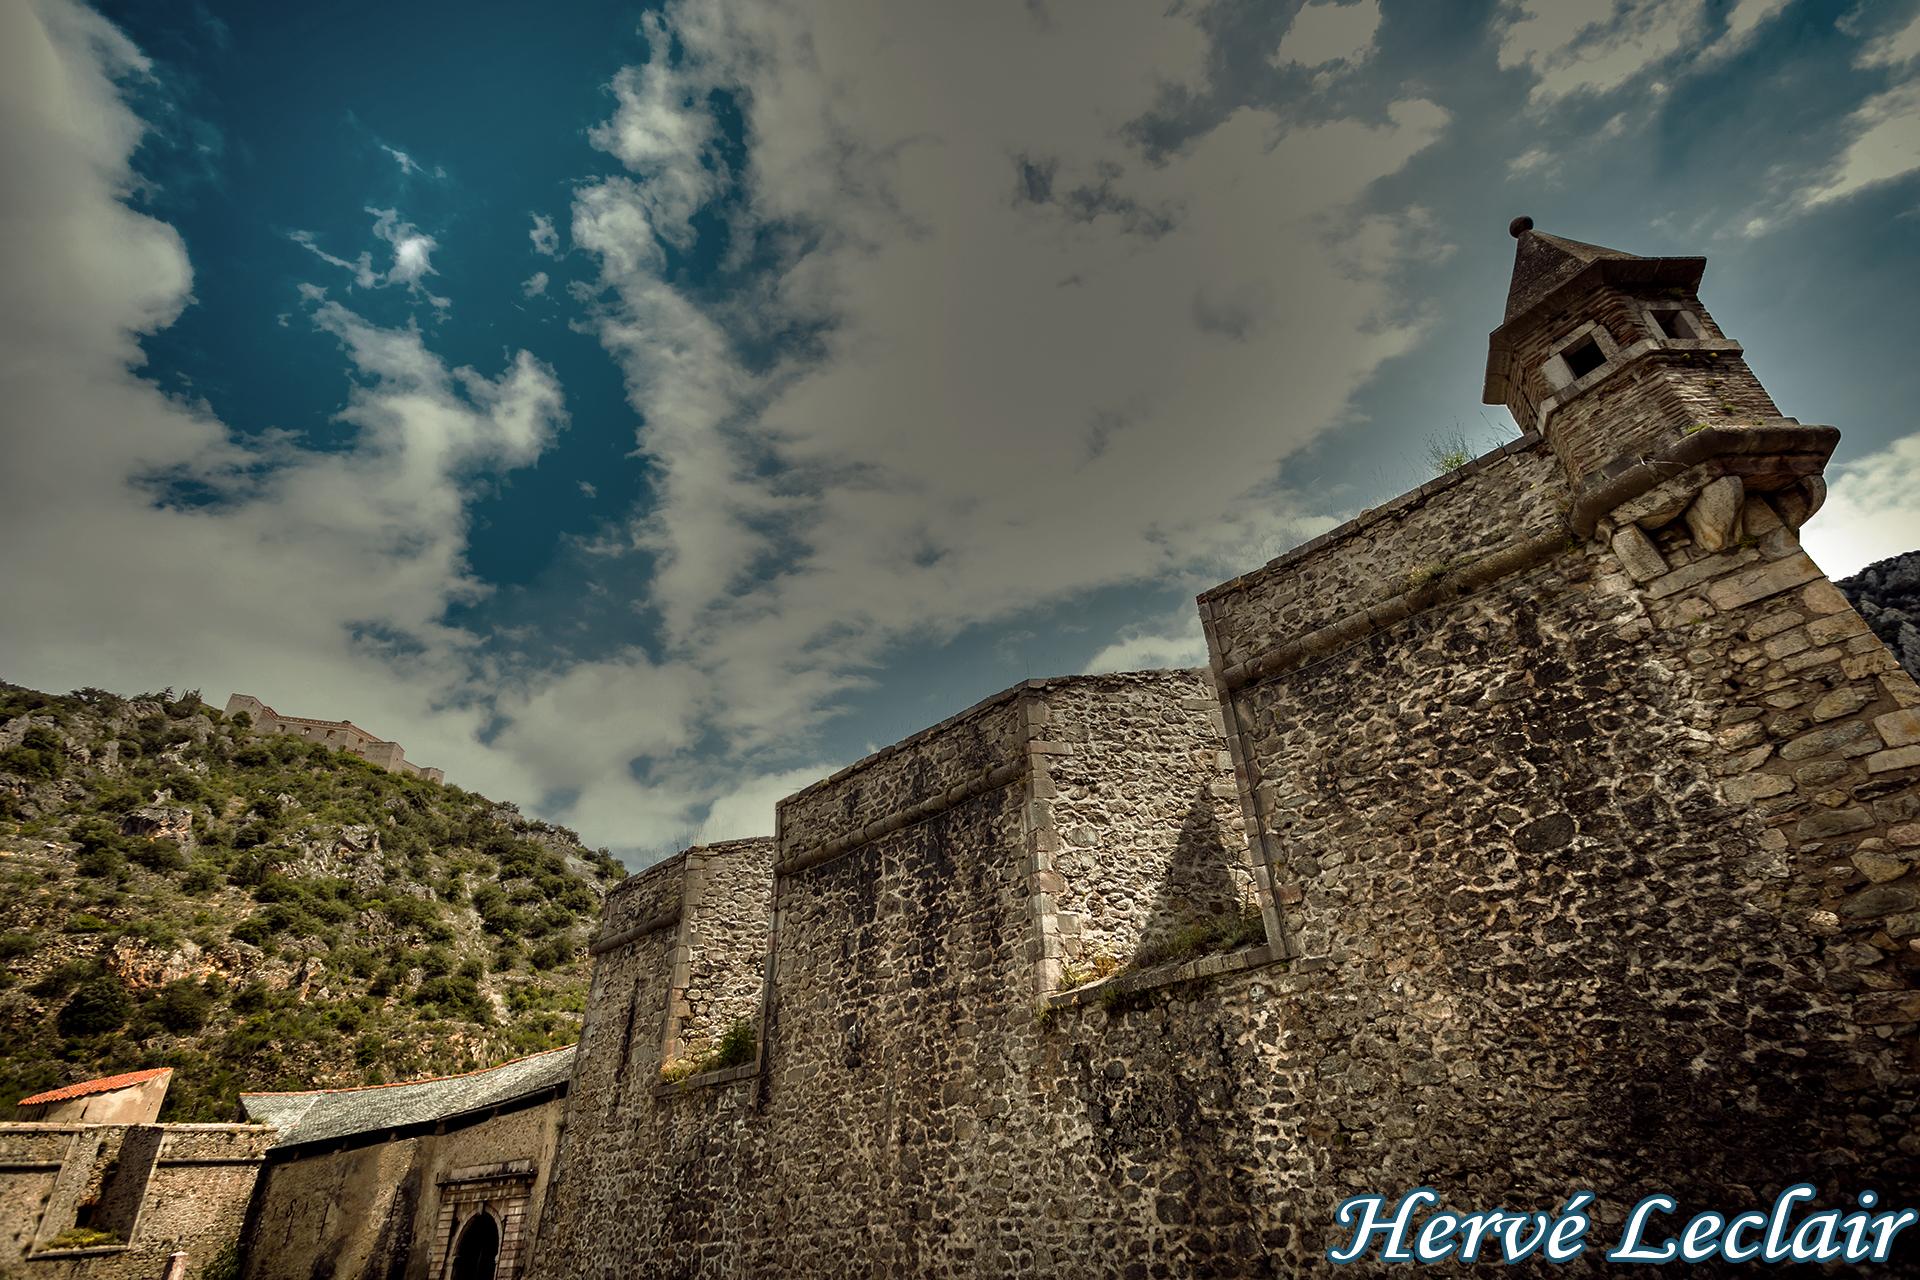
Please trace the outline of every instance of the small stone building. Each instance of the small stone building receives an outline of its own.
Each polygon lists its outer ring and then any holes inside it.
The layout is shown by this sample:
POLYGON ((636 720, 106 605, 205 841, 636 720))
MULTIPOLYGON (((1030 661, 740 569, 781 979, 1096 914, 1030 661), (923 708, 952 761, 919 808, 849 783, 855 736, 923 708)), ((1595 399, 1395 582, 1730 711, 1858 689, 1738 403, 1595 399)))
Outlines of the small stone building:
POLYGON ((225 706, 225 715, 247 714, 255 733, 294 736, 346 751, 388 770, 422 777, 432 781, 444 781, 444 771, 408 762, 399 743, 381 739, 349 721, 328 721, 284 715, 250 694, 233 693, 225 706))
POLYGON ((574 1048, 570 1046, 462 1075, 373 1087, 240 1095, 246 1115, 278 1130, 247 1226, 244 1275, 251 1280, 309 1280, 319 1274, 338 1280, 515 1280, 526 1273, 533 1228, 545 1196, 572 1070, 574 1048))
POLYGON ((136 1071, 52 1089, 20 1100, 15 1106, 16 1120, 54 1123, 82 1123, 140 1125, 156 1123, 172 1076, 171 1067, 136 1071))
POLYGON ((172 1073, 161 1068, 74 1084, 21 1100, 16 1111, 25 1119, 0 1125, 0 1227, 8 1239, 0 1258, 0 1276, 50 1280, 190 1280, 234 1247, 273 1129, 258 1125, 154 1124, 172 1073))

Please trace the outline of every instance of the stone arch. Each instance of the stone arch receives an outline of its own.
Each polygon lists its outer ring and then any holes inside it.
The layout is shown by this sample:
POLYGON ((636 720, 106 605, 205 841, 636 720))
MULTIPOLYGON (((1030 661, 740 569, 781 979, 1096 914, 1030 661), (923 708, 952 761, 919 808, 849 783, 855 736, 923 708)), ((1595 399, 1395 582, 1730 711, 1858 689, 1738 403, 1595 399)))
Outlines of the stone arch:
POLYGON ((497 1268, 502 1235, 498 1221, 490 1211, 482 1209, 470 1217, 460 1230, 446 1271, 446 1280, 492 1280, 497 1268))

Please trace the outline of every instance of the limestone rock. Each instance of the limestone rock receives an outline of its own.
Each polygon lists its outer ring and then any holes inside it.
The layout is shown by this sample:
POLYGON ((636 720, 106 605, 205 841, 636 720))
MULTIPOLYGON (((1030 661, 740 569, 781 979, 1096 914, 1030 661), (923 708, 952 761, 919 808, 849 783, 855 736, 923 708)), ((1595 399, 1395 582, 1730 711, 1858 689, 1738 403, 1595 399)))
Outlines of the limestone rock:
POLYGON ((1669 567, 1661 554, 1644 532, 1636 525, 1628 524, 1618 529, 1613 535, 1610 546, 1635 582, 1647 582, 1666 573, 1669 567))
POLYGON ((192 843, 193 814, 191 809, 158 803, 131 810, 122 818, 121 832, 129 836, 173 840, 183 845, 192 843))
POLYGON ((1696 543, 1709 552, 1723 551, 1739 538, 1740 532, 1740 517, 1745 498, 1743 481, 1737 476, 1723 476, 1706 485, 1686 510, 1685 519, 1696 543))

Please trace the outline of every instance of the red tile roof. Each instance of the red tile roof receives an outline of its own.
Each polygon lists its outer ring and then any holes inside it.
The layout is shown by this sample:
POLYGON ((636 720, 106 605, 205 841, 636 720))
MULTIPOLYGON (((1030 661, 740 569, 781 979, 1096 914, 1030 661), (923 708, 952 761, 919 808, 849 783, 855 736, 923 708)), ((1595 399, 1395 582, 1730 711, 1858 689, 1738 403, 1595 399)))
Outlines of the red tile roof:
POLYGON ((23 1106, 60 1102, 95 1094, 108 1092, 140 1084, 171 1072, 172 1068, 156 1068, 127 1073, 71 1084, 20 1099, 16 1105, 23 1106))

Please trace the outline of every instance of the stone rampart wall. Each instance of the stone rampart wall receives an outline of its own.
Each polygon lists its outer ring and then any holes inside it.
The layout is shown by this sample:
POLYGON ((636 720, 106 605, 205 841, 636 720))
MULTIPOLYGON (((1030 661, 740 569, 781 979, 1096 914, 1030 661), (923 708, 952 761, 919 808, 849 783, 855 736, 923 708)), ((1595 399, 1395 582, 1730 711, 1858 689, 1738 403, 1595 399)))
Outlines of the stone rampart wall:
POLYGON ((174 1253, 186 1254, 186 1276, 196 1276, 236 1241, 273 1130, 251 1125, 122 1125, 0 1124, 0 1225, 7 1237, 0 1275, 115 1280, 149 1280, 164 1273, 174 1253), (54 1247, 79 1216, 120 1237, 120 1243, 86 1248, 54 1247))
MULTIPOLYGON (((1664 1189, 1692 1208, 1760 1203, 1795 1179, 1914 1200, 1920 893, 1915 691, 1760 499, 1749 500, 1742 543, 1710 555, 1678 523, 1652 532, 1659 563, 1628 564, 1564 525, 1572 495, 1551 452, 1525 439, 1202 599, 1238 795, 1230 801, 1204 689, 1190 673, 1027 683, 800 794, 781 808, 767 1021, 758 1065, 675 1087, 656 1084, 659 1048, 626 1029, 662 1023, 673 967, 665 930, 601 955, 577 1068, 561 1193, 543 1225, 541 1276, 1293 1275, 1322 1268, 1337 1203, 1351 1194, 1435 1186, 1451 1204, 1553 1211, 1576 1189, 1595 1190, 1599 1240, 1641 1194, 1664 1189), (1068 959, 1149 939, 1162 906, 1238 903, 1250 892, 1268 914, 1267 942, 1067 990, 1068 959)), ((628 892, 667 897, 672 869, 628 892)), ((1602 1274, 1598 1251, 1557 1274, 1602 1274)))

